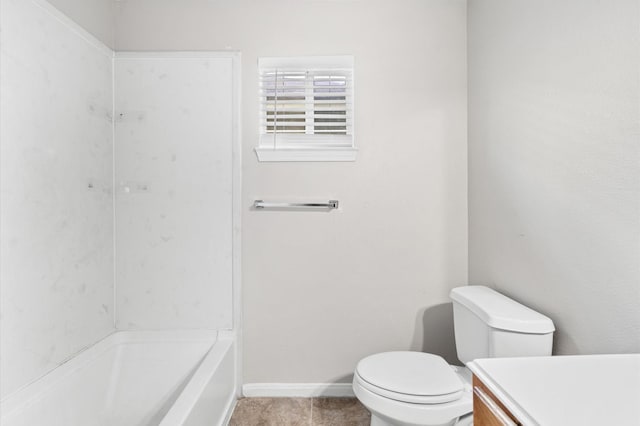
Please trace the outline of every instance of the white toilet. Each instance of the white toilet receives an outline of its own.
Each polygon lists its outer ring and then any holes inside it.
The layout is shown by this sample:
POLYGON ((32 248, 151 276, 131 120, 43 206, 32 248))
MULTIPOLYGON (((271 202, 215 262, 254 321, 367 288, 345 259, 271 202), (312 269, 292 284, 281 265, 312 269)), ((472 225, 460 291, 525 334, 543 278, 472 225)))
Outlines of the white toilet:
MULTIPOLYGON (((359 362, 354 373, 353 389, 358 399, 372 413, 371 426, 460 426, 472 424, 472 398, 471 373, 464 367, 451 366, 440 356, 419 352, 400 351, 380 353, 366 357, 359 362)), ((549 318, 489 288, 482 286, 467 286, 453 289, 449 295, 453 301, 455 337, 458 357, 464 364, 479 358, 531 356, 546 356, 551 355, 554 324, 549 318)))

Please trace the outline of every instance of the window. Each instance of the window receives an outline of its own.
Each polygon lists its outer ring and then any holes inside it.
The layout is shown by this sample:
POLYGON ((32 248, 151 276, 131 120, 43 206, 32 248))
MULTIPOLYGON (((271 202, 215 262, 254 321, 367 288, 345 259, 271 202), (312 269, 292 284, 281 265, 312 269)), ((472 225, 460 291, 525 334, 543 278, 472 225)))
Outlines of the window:
POLYGON ((260 140, 256 152, 260 161, 354 161, 356 152, 354 145, 353 120, 353 57, 348 56, 328 57, 259 58, 260 140))

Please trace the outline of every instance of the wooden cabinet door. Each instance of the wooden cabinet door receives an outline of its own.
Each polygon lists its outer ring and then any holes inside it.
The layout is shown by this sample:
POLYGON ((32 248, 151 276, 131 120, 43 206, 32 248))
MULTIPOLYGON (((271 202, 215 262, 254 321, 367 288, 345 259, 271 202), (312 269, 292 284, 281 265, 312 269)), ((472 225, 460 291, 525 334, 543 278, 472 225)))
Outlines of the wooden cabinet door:
POLYGON ((474 426, 515 426, 521 424, 488 389, 475 375, 473 378, 473 410, 474 426))

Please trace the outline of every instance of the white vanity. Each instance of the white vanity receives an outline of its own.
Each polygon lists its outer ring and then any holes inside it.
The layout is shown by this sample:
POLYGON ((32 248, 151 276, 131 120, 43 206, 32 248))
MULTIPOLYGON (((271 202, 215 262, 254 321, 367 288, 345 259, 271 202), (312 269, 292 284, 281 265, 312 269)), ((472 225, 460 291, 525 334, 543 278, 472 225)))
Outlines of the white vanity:
POLYGON ((597 355, 479 359, 467 365, 474 375, 474 426, 515 425, 567 426, 640 425, 640 354, 623 354, 619 355, 597 355))

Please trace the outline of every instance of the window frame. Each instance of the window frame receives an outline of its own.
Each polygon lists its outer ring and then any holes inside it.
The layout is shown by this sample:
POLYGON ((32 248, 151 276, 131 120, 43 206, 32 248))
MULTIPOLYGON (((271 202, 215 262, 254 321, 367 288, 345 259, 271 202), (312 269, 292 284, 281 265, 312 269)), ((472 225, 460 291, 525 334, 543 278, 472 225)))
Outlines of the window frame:
POLYGON ((357 152, 355 145, 354 118, 354 57, 346 56, 311 56, 289 57, 263 57, 258 59, 259 109, 259 141, 255 151, 259 161, 355 161, 357 152), (307 106, 305 114, 301 117, 305 120, 305 133, 278 133, 278 123, 272 126, 275 132, 268 132, 268 105, 264 88, 265 74, 272 73, 278 70, 293 73, 305 73, 305 87, 310 88, 306 92, 306 98, 303 102, 307 106), (314 99, 314 88, 313 79, 319 74, 333 75, 344 74, 346 79, 345 90, 345 134, 314 133, 317 114, 308 98, 314 99))

